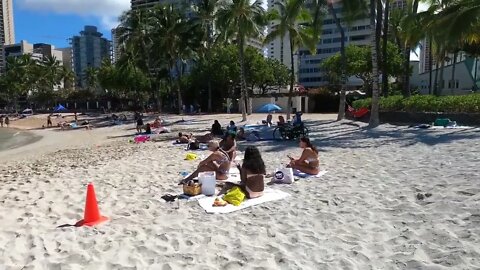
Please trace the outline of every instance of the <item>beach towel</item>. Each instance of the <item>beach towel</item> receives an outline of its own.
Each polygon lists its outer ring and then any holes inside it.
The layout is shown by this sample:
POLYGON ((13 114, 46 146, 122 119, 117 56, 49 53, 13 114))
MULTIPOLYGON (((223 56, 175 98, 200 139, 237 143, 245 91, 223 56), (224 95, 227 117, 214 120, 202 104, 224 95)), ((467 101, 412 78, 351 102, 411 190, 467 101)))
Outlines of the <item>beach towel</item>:
POLYGON ((271 201, 274 201, 284 199, 290 195, 282 191, 268 188, 264 189, 264 195, 258 198, 250 199, 244 201, 238 206, 236 206, 229 204, 223 207, 213 207, 212 205, 216 197, 205 197, 198 200, 199 204, 206 212, 206 213, 219 214, 229 213, 250 207, 256 205, 271 201))
POLYGON ((317 175, 312 175, 304 173, 298 170, 294 170, 293 174, 296 176, 303 178, 311 178, 309 177, 315 178, 319 178, 327 173, 329 171, 324 170, 320 171, 317 175))

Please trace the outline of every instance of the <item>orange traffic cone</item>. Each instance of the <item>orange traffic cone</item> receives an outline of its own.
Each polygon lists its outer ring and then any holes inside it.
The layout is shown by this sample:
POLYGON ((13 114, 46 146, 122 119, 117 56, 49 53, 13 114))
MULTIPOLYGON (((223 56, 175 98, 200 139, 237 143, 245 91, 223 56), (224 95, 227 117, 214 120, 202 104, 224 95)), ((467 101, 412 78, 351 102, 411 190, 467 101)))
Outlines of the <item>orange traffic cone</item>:
POLYGON ((76 223, 75 226, 94 226, 98 224, 108 220, 108 218, 100 215, 97 202, 93 184, 89 182, 87 189, 86 201, 84 213, 84 219, 81 220, 76 223))

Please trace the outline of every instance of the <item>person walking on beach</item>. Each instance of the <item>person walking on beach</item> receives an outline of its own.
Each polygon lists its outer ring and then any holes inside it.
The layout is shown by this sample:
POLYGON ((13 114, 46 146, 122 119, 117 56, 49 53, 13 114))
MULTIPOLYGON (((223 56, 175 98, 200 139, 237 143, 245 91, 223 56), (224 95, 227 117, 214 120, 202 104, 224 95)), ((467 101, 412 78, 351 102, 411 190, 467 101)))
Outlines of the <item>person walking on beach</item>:
POLYGON ((5 124, 7 128, 8 128, 10 121, 8 116, 6 116, 5 119, 5 124))
POLYGON ((47 127, 52 127, 53 126, 51 118, 51 115, 48 115, 47 118, 47 127))
POLYGON ((76 124, 78 120, 78 118, 77 113, 75 110, 74 114, 74 118, 76 124))
POLYGON ((0 124, 2 128, 4 124, 4 119, 3 115, 0 115, 0 124))

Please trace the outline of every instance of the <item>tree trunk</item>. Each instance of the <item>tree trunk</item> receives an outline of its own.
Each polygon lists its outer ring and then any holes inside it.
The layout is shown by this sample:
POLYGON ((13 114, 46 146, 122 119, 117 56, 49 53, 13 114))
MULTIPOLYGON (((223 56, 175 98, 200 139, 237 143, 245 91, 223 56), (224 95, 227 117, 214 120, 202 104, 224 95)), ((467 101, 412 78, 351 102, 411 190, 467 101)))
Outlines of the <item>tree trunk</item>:
POLYGON ((457 53, 459 52, 455 51, 453 57, 452 69, 451 80, 451 86, 450 88, 452 96, 454 93, 454 89, 456 89, 455 76, 456 63, 457 53))
POLYGON ((438 67, 438 63, 436 64, 435 73, 435 77, 434 81, 435 79, 434 92, 433 90, 434 95, 438 95, 438 72, 439 68, 438 67))
POLYGON ((432 38, 430 37, 428 42, 429 42, 429 78, 429 94, 431 95, 433 92, 433 80, 432 82, 433 76, 433 60, 432 43, 432 38))
POLYGON ((175 67, 177 75, 176 82, 177 93, 178 103, 178 107, 179 105, 178 111, 180 115, 184 113, 183 110, 183 105, 181 89, 180 84, 181 77, 180 70, 178 66, 178 63, 175 63, 175 67))
POLYGON ((439 80, 440 78, 440 83, 439 88, 438 95, 441 95, 444 87, 444 75, 445 57, 445 50, 442 50, 441 55, 442 59, 441 60, 441 66, 439 80))
POLYGON ((211 113, 212 111, 212 88, 210 76, 207 77, 208 85, 208 112, 211 113))
POLYGON ((290 52, 291 67, 291 71, 290 86, 288 98, 287 111, 287 120, 290 120, 290 116, 292 109, 292 97, 294 88, 295 76, 295 72, 294 65, 295 67, 294 60, 294 46, 293 41, 291 35, 289 35, 289 42, 291 53, 290 52))
POLYGON ((409 97, 410 95, 410 57, 411 47, 407 45, 404 51, 404 67, 403 86, 403 96, 405 97, 409 97))
POLYGON ((346 83, 347 79, 345 75, 346 73, 346 65, 345 42, 345 33, 343 28, 340 22, 337 17, 337 15, 332 2, 328 2, 328 8, 335 22, 337 29, 340 31, 341 43, 340 51, 341 55, 341 87, 340 94, 339 109, 337 117, 337 121, 344 119, 345 115, 346 97, 346 83))
POLYGON ((383 61, 382 82, 382 92, 384 97, 388 96, 388 77, 387 65, 388 67, 387 50, 388 35, 389 25, 389 16, 390 0, 386 0, 385 5, 383 35, 383 46, 382 57, 383 61))
POLYGON ((377 54, 379 50, 378 45, 376 33, 377 33, 376 28, 376 5, 378 0, 370 0, 370 12, 371 10, 370 18, 370 22, 372 34, 371 38, 372 74, 372 80, 373 78, 372 87, 372 91, 371 112, 369 123, 369 128, 376 128, 379 124, 379 88, 378 82, 379 78, 378 69, 378 63, 377 54))
MULTIPOLYGON (((406 44, 405 46, 404 55, 405 59, 404 66, 404 76, 403 95, 408 98, 411 94, 410 87, 410 58, 411 48, 410 44, 406 44)), ((413 1, 412 10, 412 14, 417 14, 418 7, 419 3, 419 0, 415 0, 413 1)))
POLYGON ((244 53, 244 41, 243 37, 238 37, 239 43, 238 42, 239 48, 239 57, 241 70, 240 75, 241 95, 240 103, 242 115, 242 121, 246 121, 247 120, 245 99, 246 97, 246 89, 245 74, 244 53))

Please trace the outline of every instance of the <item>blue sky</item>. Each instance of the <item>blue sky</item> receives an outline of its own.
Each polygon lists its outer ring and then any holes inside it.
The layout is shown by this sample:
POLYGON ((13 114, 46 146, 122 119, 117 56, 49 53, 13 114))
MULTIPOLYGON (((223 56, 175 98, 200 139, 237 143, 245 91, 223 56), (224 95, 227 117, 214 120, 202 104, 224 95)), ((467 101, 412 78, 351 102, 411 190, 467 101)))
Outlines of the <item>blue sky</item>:
POLYGON ((21 40, 26 40, 31 43, 35 43, 40 42, 53 44, 57 47, 64 47, 69 45, 67 39, 77 34, 82 30, 84 25, 95 25, 109 40, 111 36, 110 31, 116 24, 118 16, 124 11, 129 9, 130 5, 130 0, 13 0, 14 8, 15 37, 17 43, 21 40))

